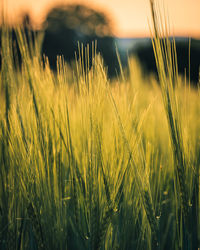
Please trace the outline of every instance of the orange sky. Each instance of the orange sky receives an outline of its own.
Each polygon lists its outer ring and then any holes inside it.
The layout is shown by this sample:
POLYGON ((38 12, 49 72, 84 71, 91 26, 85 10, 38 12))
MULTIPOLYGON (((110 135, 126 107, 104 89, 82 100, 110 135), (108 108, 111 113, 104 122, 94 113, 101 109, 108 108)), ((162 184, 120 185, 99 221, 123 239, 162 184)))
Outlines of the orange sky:
MULTIPOLYGON (((79 0, 78 3, 85 3, 93 7, 97 8, 106 12, 110 17, 113 21, 113 26, 115 35, 119 37, 149 36, 151 34, 149 32, 148 19, 151 20, 149 4, 149 0, 79 0)), ((156 0, 158 1, 162 9, 164 5, 170 20, 170 25, 173 35, 182 36, 191 36, 200 38, 200 0, 156 0)), ((69 0, 4 0, 8 6, 9 11, 12 15, 16 15, 22 10, 31 12, 35 19, 40 20, 41 18, 52 5, 58 2, 73 3, 77 3, 77 1, 69 0)))

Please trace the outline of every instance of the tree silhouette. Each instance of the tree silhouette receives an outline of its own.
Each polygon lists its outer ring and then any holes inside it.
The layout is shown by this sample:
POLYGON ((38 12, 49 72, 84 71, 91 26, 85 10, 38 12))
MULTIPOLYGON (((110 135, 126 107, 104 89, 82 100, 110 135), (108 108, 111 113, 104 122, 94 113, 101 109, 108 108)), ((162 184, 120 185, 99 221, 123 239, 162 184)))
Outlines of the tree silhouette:
MULTIPOLYGON (((176 47, 177 60, 178 70, 179 74, 180 74, 189 78, 189 76, 191 80, 194 85, 197 85, 199 77, 200 59, 200 42, 199 40, 191 39, 191 45, 189 49, 189 38, 176 39, 175 37, 176 47), (189 68, 191 69, 189 73, 189 68), (190 67, 189 64, 189 60, 190 62, 190 67)), ((153 72, 157 74, 157 69, 156 64, 155 57, 151 40, 149 38, 149 41, 144 44, 139 45, 130 52, 130 54, 135 54, 138 58, 142 65, 145 73, 149 74, 147 73, 153 72)))
POLYGON ((94 10, 93 9, 83 5, 78 5, 72 4, 70 5, 57 7, 51 10, 47 17, 46 23, 48 27, 49 28, 53 29, 58 28, 62 29, 65 28, 70 28, 86 35, 95 36, 93 35, 100 36, 107 36, 112 34, 112 30, 111 28, 110 21, 106 15, 104 13, 94 10))
POLYGON ((43 45, 43 53, 48 56, 50 64, 54 69, 56 66, 56 59, 58 55, 63 55, 65 59, 69 61, 75 59, 75 51, 77 51, 78 45, 78 41, 84 45, 93 43, 91 42, 97 39, 97 50, 100 51, 104 59, 106 65, 109 65, 108 71, 111 76, 115 71, 116 66, 117 68, 117 60, 116 56, 114 43, 114 39, 112 35, 111 23, 108 17, 103 13, 83 5, 79 5, 71 4, 71 5, 55 7, 50 11, 44 24, 45 34, 43 45))

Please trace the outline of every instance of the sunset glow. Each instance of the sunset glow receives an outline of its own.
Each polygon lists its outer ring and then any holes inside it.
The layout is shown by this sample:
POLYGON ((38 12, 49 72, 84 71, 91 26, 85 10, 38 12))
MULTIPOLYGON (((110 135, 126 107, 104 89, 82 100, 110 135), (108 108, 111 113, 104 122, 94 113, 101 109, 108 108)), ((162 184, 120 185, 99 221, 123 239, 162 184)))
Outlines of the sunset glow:
MULTIPOLYGON (((109 16, 112 21, 114 34, 119 37, 145 37, 150 35, 148 21, 151 20, 149 4, 149 0, 123 0, 125 1, 117 0, 79 0, 78 2, 67 0, 65 1, 53 0, 5 0, 8 7, 8 11, 14 20, 20 15, 20 12, 29 12, 35 22, 39 24, 51 7, 56 4, 61 3, 83 3, 105 12, 109 16)), ((185 36, 200 37, 200 17, 199 13, 200 9, 200 0, 166 0, 168 1, 158 0, 161 10, 165 9, 170 21, 170 26, 171 34, 177 36, 185 36)))

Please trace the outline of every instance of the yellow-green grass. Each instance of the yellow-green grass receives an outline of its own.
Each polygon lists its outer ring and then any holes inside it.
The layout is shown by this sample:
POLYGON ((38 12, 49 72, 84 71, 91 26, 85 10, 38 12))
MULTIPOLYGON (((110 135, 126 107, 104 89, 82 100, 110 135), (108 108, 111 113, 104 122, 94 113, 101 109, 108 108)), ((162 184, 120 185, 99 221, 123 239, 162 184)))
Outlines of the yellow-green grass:
POLYGON ((20 70, 14 69, 9 39, 10 35, 5 27, 2 34, 3 39, 2 54, 2 69, 0 75, 1 92, 0 133, 0 249, 145 249, 197 249, 199 245, 199 181, 200 147, 199 143, 200 115, 199 90, 188 87, 182 78, 168 69, 175 68, 173 63, 167 69, 161 66, 167 61, 166 55, 170 55, 169 44, 165 45, 156 33, 154 42, 156 59, 158 63, 159 81, 153 76, 144 77, 136 58, 130 58, 128 72, 118 79, 109 80, 100 55, 93 52, 93 64, 91 68, 87 67, 79 59, 72 70, 60 57, 58 61, 58 73, 52 72, 47 61, 42 60, 37 39, 29 50, 23 31, 16 30, 22 57, 22 65, 20 70), (175 79, 175 85, 171 86, 172 75, 175 79))

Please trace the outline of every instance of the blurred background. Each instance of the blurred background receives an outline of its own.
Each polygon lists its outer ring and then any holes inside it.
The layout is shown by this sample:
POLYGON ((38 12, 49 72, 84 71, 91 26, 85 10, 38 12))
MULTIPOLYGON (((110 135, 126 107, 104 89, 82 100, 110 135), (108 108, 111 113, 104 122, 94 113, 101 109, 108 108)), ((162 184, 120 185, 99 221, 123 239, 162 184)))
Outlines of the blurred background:
MULTIPOLYGON (((155 63, 151 41, 151 26, 152 28, 149 0, 87 0, 73 1, 67 0, 63 1, 57 0, 1 0, 0 5, 0 9, 4 10, 6 22, 12 27, 19 24, 24 25, 29 32, 44 32, 44 39, 42 49, 42 53, 48 56, 51 67, 56 70, 56 61, 57 55, 63 55, 66 61, 70 62, 75 59, 75 53, 78 49, 78 40, 82 45, 92 44, 92 41, 97 41, 97 49, 102 55, 110 77, 116 76, 119 72, 118 60, 116 53, 116 48, 118 49, 123 66, 126 67, 128 56, 132 55, 137 56, 142 66, 144 74, 156 73, 155 63)), ((170 31, 170 36, 175 37, 176 41, 179 72, 184 75, 189 76, 189 60, 191 71, 191 79, 194 84, 198 83, 200 60, 200 17, 199 13, 200 9, 200 0, 170 0, 166 1, 158 0, 161 15, 167 21, 170 31)))

